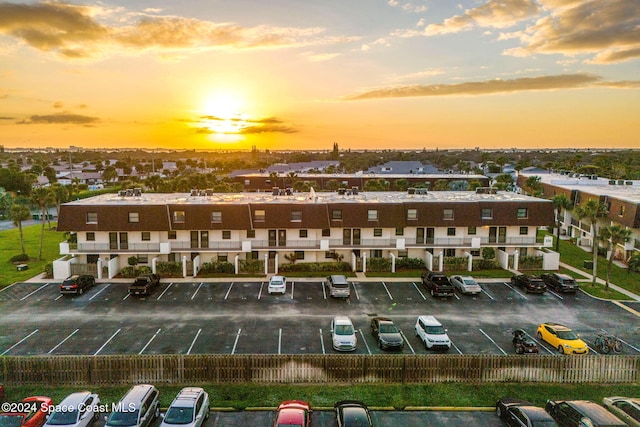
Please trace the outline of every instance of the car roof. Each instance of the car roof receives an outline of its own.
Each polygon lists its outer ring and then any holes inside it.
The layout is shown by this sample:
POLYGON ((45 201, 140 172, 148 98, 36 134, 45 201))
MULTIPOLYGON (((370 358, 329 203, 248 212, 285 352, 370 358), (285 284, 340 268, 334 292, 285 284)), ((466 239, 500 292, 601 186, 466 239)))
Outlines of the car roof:
POLYGON ((578 411, 583 415, 588 417, 593 421, 600 424, 607 423, 616 422, 619 424, 612 424, 624 426, 627 424, 621 422, 617 417, 598 404, 594 402, 586 400, 574 400, 572 401, 564 401, 564 402, 578 411))
POLYGON ((76 406, 81 403, 85 401, 88 396, 92 394, 91 392, 87 391, 82 391, 80 392, 76 392, 71 394, 64 398, 60 405, 61 406, 76 406))
POLYGON ((197 387, 185 387, 180 391, 171 404, 171 406, 192 406, 199 396, 204 393, 204 389, 197 387))
POLYGON ((441 326, 441 324, 434 316, 430 315, 422 315, 424 316, 419 316, 419 318, 418 319, 429 325, 437 325, 441 326))
POLYGON ((284 276, 280 275, 275 275, 271 277, 271 280, 284 280, 284 276))
POLYGON ((334 322, 334 324, 352 324, 352 323, 349 317, 345 316, 335 316, 333 320, 334 322))
POLYGON ((336 403, 335 406, 337 408, 342 412, 344 420, 349 422, 362 421, 368 421, 367 412, 368 412, 367 407, 365 404, 359 401, 351 400, 341 401, 336 403))
POLYGON ((566 280, 573 280, 573 278, 567 274, 555 273, 556 277, 559 278, 566 280))
POLYGON ((520 410, 527 415, 527 417, 533 421, 550 420, 554 419, 542 408, 534 406, 519 406, 520 410))
POLYGON ((556 330, 560 330, 571 331, 571 328, 568 327, 564 325, 552 322, 547 322, 543 324, 551 327, 556 330))

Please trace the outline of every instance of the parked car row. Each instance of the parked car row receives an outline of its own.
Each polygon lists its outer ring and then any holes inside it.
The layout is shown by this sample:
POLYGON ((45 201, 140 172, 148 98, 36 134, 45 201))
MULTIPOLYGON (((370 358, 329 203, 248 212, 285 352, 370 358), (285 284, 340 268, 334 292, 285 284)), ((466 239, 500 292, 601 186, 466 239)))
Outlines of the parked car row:
MULTIPOLYGON (((588 354, 589 350, 588 345, 575 333, 567 326, 553 322, 546 322, 539 325, 536 331, 536 336, 538 340, 546 342, 556 349, 562 354, 588 354)), ((535 340, 522 329, 517 329, 513 331, 513 337, 512 342, 514 347, 514 351, 519 354, 525 354, 538 353, 539 350, 535 340)))
POLYGON ((578 291, 579 287, 576 281, 571 277, 565 274, 555 273, 546 273, 538 277, 532 276, 532 275, 520 274, 512 276, 510 280, 512 285, 523 288, 528 293, 545 293, 549 289, 559 292, 566 293, 575 293, 578 291))
MULTIPOLYGON (((289 400, 281 403, 276 410, 273 422, 273 427, 283 427, 287 426, 304 427, 310 427, 312 410, 308 402, 297 400, 289 400)), ((343 400, 335 403, 334 408, 337 423, 338 427, 372 427, 373 424, 369 409, 363 402, 355 400, 343 400)))
POLYGON ((640 426, 640 399, 636 398, 616 397, 608 397, 603 399, 603 406, 589 400, 548 400, 544 408, 538 407, 527 401, 510 398, 500 399, 496 404, 496 414, 507 426, 546 427, 558 426, 563 427, 611 427, 640 426))

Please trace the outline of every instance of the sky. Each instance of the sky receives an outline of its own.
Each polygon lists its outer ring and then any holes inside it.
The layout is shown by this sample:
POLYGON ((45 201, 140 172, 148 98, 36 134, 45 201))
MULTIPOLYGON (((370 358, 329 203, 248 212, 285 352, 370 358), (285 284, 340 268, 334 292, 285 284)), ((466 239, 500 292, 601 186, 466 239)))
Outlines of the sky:
POLYGON ((0 1, 0 144, 7 148, 84 147, 88 148, 330 150, 336 142, 340 149, 640 148, 640 0, 268 0, 200 0, 0 1))

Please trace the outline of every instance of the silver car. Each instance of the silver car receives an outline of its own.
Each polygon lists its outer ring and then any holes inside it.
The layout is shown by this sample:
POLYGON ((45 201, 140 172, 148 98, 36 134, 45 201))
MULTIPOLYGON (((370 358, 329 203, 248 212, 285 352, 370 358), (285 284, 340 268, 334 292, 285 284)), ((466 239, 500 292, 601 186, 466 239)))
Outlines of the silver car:
POLYGON ((55 406, 55 409, 49 417, 43 427, 87 427, 96 421, 99 416, 99 411, 100 401, 98 395, 86 391, 69 394, 60 404, 55 406))
POLYGON ((196 387, 184 387, 177 395, 164 415, 161 427, 172 427, 176 426, 185 427, 201 427, 204 422, 209 416, 209 396, 202 388, 196 387))
POLYGON ((482 289, 472 276, 468 276, 454 275, 450 277, 451 284, 460 292, 464 294, 478 294, 482 292, 482 289))

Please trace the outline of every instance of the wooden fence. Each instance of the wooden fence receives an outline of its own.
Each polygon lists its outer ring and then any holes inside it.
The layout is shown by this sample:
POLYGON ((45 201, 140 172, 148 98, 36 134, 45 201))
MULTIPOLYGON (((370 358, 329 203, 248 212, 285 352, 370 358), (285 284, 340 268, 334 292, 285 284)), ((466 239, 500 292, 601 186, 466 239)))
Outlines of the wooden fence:
POLYGON ((1 358, 0 383, 7 385, 121 385, 135 383, 169 384, 228 383, 411 383, 463 382, 469 383, 514 382, 591 383, 640 383, 640 357, 619 355, 601 356, 570 356, 548 355, 527 356, 463 355, 229 355, 207 354, 203 355, 115 355, 93 356, 22 356, 1 358))

